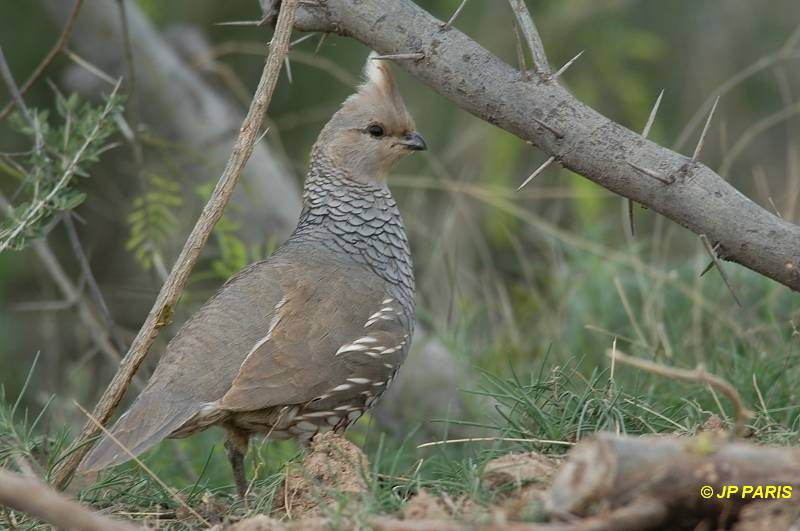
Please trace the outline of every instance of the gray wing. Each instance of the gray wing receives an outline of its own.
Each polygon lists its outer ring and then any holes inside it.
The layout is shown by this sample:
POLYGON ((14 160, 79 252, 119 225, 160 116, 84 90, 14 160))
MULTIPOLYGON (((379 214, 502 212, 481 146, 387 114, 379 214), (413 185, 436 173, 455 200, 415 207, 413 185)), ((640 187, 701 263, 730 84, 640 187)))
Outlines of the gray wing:
POLYGON ((252 411, 275 406, 301 404, 334 393, 343 401, 367 387, 385 382, 404 355, 408 328, 401 305, 386 295, 386 282, 362 266, 354 264, 329 264, 325 267, 308 267, 307 263, 300 272, 288 268, 281 271, 282 298, 273 317, 267 334, 256 342, 241 367, 230 389, 218 403, 220 409, 230 411, 252 411))
POLYGON ((119 445, 106 435, 81 463, 81 470, 95 470, 130 460, 130 455, 119 447, 120 443, 135 455, 143 452, 163 439, 195 415, 203 405, 221 398, 229 389, 243 361, 257 340, 266 334, 275 306, 283 296, 278 276, 281 259, 270 260, 251 265, 229 280, 180 330, 168 345, 150 381, 125 414, 119 419, 111 430, 119 445))

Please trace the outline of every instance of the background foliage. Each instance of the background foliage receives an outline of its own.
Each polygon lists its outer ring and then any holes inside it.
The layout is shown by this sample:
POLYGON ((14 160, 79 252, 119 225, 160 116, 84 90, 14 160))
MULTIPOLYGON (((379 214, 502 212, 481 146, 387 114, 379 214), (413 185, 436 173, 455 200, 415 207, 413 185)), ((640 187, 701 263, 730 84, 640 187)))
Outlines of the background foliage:
MULTIPOLYGON (((513 191, 546 157, 520 140, 470 116, 397 69, 402 92, 431 150, 402 164, 390 179, 408 226, 417 273, 419 319, 466 371, 458 375, 466 407, 453 414, 419 411, 401 419, 399 431, 366 419, 352 436, 369 447, 377 469, 407 479, 406 489, 424 485, 485 495, 471 487, 483 461, 498 449, 490 444, 427 452, 413 449, 417 423, 443 438, 456 426, 480 434, 572 442, 595 430, 692 433, 713 413, 729 419, 730 405, 707 389, 663 380, 609 364, 605 353, 615 339, 620 350, 685 368, 701 364, 735 384, 757 414, 750 431, 760 442, 797 443, 800 303, 795 293, 732 264, 724 266, 744 307, 737 307, 714 270, 699 278, 709 259, 695 235, 637 206, 635 238, 629 234, 624 200, 565 170, 552 166, 520 193, 513 191), (412 474, 407 467, 425 458, 412 474)), ((560 65, 583 49, 585 53, 565 76, 565 84, 584 102, 632 129, 640 131, 660 90, 666 92, 650 138, 690 154, 714 94, 723 94, 702 158, 759 204, 797 223, 800 218, 799 98, 800 5, 792 0, 676 0, 668 3, 627 0, 565 1, 529 1, 553 64, 560 65)), ((41 172, 57 176, 90 127, 102 123, 102 135, 79 168, 91 179, 74 179, 35 226, 78 286, 87 284, 57 213, 72 208, 81 220, 78 230, 90 264, 124 344, 133 337, 214 181, 199 186, 185 173, 184 158, 203 164, 203 156, 154 133, 146 122, 138 131, 147 165, 142 167, 117 120, 100 120, 103 100, 70 96, 70 60, 60 55, 25 97, 49 146, 63 146, 62 152, 37 154, 21 116, 0 122, 0 190, 6 198, 36 195, 24 176, 41 172)), ((91 405, 116 369, 95 347, 72 301, 60 301, 51 277, 30 248, 0 254, 0 384, 3 388, 0 433, 33 455, 60 444, 63 430, 83 422, 71 400, 91 405)), ((282 78, 270 109, 267 141, 292 168, 299 188, 316 133, 356 84, 367 50, 350 40, 330 36, 315 56, 316 36, 292 50, 292 82, 282 78)), ((258 18, 256 2, 170 1, 139 0, 138 5, 162 32, 194 24, 208 36, 213 67, 201 71, 214 87, 242 107, 257 79, 270 29, 214 25, 222 21, 258 18)), ((239 267, 268 255, 281 239, 267 227, 250 237, 241 207, 233 204, 218 228, 174 317, 178 325, 239 267)), ((207 489, 230 493, 230 480, 216 434, 211 432, 151 454, 151 465, 193 496, 207 489)), ((0 1, 0 44, 18 81, 33 69, 60 31, 34 2, 0 1)), ((504 2, 470 0, 455 25, 511 63, 516 63, 510 13, 504 2)), ((85 500, 112 503, 120 493, 169 506, 169 499, 137 472, 110 476, 82 493, 85 500)), ((295 455, 294 447, 274 444, 259 474, 267 493, 283 460, 295 455)), ((458 5, 458 0, 421 0, 417 3, 445 20, 458 5)), ((126 92, 127 102, 114 98, 111 112, 127 116, 147 103, 126 92)), ((402 502, 387 494, 375 502, 390 507, 402 502)), ((123 47, 118 34, 97 46, 123 47)), ((163 332, 156 353, 175 329, 163 332)), ((533 445, 559 453, 564 447, 533 445)), ((0 86, 0 104, 10 98, 0 86)))

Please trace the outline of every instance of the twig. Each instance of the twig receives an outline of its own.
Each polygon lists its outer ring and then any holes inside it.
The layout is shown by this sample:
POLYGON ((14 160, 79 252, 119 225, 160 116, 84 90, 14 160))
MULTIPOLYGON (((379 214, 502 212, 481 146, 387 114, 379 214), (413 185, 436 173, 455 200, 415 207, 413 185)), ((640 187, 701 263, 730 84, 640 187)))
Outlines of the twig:
MULTIPOLYGON (((132 377, 145 358, 159 331, 171 314, 183 288, 215 224, 220 218, 238 180, 240 174, 251 154, 266 110, 273 94, 284 58, 287 53, 298 0, 283 0, 272 45, 249 111, 243 122, 228 163, 208 202, 204 208, 158 296, 153 307, 120 366, 119 370, 96 406, 93 417, 102 424, 108 422, 125 393, 132 377)), ((87 442, 99 432, 93 421, 89 422, 71 446, 67 457, 53 475, 55 485, 62 488, 68 483, 78 465, 92 446, 87 442)))
POLYGON ((557 71, 553 74, 553 78, 557 78, 563 74, 568 69, 584 54, 585 50, 582 50, 566 63, 557 71))
POLYGON ((517 189, 518 192, 532 180, 541 173, 551 164, 556 160, 556 156, 551 156, 534 171, 517 189))
POLYGON ((0 74, 12 97, 12 101, 17 107, 31 127, 34 132, 35 138, 35 149, 38 153, 43 148, 44 144, 40 129, 34 118, 31 114, 24 101, 20 90, 17 86, 12 73, 3 53, 2 47, 0 47, 0 74))
POLYGON ((465 6, 468 0, 462 0, 461 4, 457 8, 450 18, 445 23, 441 24, 441 29, 446 30, 450 28, 456 19, 460 14, 465 6))
POLYGON ((519 27, 523 34, 531 51, 534 64, 535 70, 541 77, 549 77, 551 72, 547 59, 543 44, 529 11, 524 0, 509 0, 513 12, 519 27))
POLYGON ((744 433, 746 419, 752 418, 753 414, 745 405, 738 391, 727 381, 706 371, 703 367, 698 367, 693 370, 688 370, 665 366, 654 362, 630 356, 618 350, 614 351, 608 350, 606 356, 613 357, 618 362, 664 377, 686 381, 703 383, 718 390, 728 398, 734 407, 735 427, 735 433, 740 436, 744 433))
MULTIPOLYGON (((55 57, 59 53, 63 50, 73 28, 74 24, 83 2, 83 0, 76 0, 74 7, 68 17, 64 27, 59 37, 54 45, 28 78, 22 85, 19 90, 20 95, 24 95, 55 57)), ((4 119, 10 111, 12 104, 10 101, 0 112, 0 122, 4 119)))
POLYGON ((64 497, 44 483, 35 479, 22 477, 10 471, 0 468, 0 506, 7 506, 13 510, 28 514, 35 518, 48 523, 60 529, 73 529, 85 531, 135 531, 141 528, 124 522, 111 519, 95 512, 75 502, 64 497))
POLYGON ((66 47, 64 54, 75 63, 105 82, 113 86, 118 82, 112 78, 96 66, 73 51, 66 47))
POLYGON ((86 415, 93 424, 108 437, 140 467, 147 474, 167 492, 174 500, 202 523, 210 527, 211 524, 191 507, 178 493, 171 488, 160 478, 144 463, 123 444, 117 438, 78 403, 73 401, 74 405, 85 415, 86 415))
POLYGON ((113 108, 114 98, 119 87, 119 81, 109 97, 105 107, 101 113, 95 125, 86 138, 83 144, 78 150, 69 163, 61 177, 48 194, 29 208, 24 218, 18 221, 13 228, 8 233, 3 235, 3 241, 0 241, 0 253, 6 249, 17 235, 26 229, 28 224, 38 213, 43 207, 49 203, 58 192, 67 184, 74 174, 78 164, 87 148, 94 140, 106 118, 113 108))
POLYGON ((699 237, 705 248, 713 260, 713 263, 719 271, 723 281, 733 297, 738 306, 741 308, 742 304, 736 294, 723 268, 716 251, 715 250, 710 243, 708 237, 704 234, 700 234, 699 237))
MULTIPOLYGON (((652 108, 647 121, 642 131, 642 137, 646 139, 649 135, 664 94, 664 90, 662 89, 657 99, 652 108)), ((629 225, 631 236, 635 236, 634 211, 634 201, 626 197, 629 225)))
POLYGON ((576 443, 564 441, 529 438, 516 438, 494 437, 479 437, 475 438, 471 438, 453 439, 429 442, 418 445, 416 449, 452 444, 456 444, 476 442, 492 442, 496 441, 501 442, 519 442, 568 446, 574 446, 576 443))
POLYGON ((704 144, 704 143, 710 124, 715 112, 721 96, 717 96, 711 109, 708 116, 692 157, 692 162, 696 162, 704 144))
POLYGON ((71 212, 66 212, 63 216, 63 222, 72 248, 88 286, 92 297, 105 322, 109 335, 114 342, 119 352, 124 352, 126 348, 104 298, 95 278, 88 260, 82 246, 73 221, 71 212))

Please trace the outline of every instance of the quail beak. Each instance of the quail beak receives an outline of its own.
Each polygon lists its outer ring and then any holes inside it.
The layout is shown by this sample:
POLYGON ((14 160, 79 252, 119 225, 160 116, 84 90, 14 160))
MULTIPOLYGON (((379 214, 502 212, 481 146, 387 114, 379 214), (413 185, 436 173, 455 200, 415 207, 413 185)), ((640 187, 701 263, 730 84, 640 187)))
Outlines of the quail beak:
POLYGON ((427 145, 423 137, 416 132, 410 132, 403 137, 397 144, 401 145, 412 151, 423 151, 427 150, 427 145))

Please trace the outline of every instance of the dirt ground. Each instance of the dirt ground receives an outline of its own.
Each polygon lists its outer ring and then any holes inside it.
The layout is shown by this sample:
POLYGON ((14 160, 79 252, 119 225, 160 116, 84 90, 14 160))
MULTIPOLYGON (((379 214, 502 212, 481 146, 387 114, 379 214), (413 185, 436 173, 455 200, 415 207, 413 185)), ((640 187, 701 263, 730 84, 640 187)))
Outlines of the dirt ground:
MULTIPOLYGON (((485 486, 498 493, 493 507, 484 507, 467 498, 458 499, 421 490, 409 498, 402 513, 388 516, 370 516, 359 510, 359 505, 367 500, 369 480, 369 462, 359 448, 342 437, 329 433, 319 437, 314 441, 304 462, 288 469, 280 497, 280 504, 271 517, 262 515, 246 519, 226 528, 230 531, 312 531, 334 528, 394 531, 445 531, 467 529, 489 529, 523 531, 611 529, 600 525, 602 518, 556 523, 545 523, 544 496, 560 465, 559 461, 534 453, 511 453, 486 463, 483 481, 485 486)), ((726 527, 735 531, 760 531, 790 529, 800 516, 800 504, 762 502, 746 506, 735 522, 729 522, 726 527)), ((694 522, 687 529, 716 529, 708 522, 694 522)), ((714 430, 714 418, 704 428, 714 430)), ((226 529, 221 525, 215 529, 226 529)))

